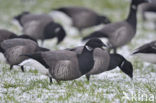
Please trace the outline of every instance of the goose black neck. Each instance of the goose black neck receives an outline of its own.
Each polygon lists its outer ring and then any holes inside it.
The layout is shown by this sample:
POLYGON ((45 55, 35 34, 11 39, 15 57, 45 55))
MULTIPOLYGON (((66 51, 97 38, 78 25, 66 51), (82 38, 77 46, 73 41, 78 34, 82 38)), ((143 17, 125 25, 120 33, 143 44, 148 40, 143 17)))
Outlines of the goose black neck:
POLYGON ((83 75, 87 73, 92 69, 94 65, 93 54, 93 50, 91 51, 87 50, 87 49, 85 46, 81 54, 78 54, 78 58, 79 66, 80 71, 82 74, 83 75))
POLYGON ((121 55, 117 54, 110 54, 110 60, 109 67, 107 71, 114 69, 117 67, 120 67, 122 63, 124 60, 124 59, 121 55))
POLYGON ((130 7, 130 11, 128 16, 127 21, 131 26, 132 24, 132 26, 136 31, 137 21, 137 5, 136 5, 132 3, 131 3, 130 7))

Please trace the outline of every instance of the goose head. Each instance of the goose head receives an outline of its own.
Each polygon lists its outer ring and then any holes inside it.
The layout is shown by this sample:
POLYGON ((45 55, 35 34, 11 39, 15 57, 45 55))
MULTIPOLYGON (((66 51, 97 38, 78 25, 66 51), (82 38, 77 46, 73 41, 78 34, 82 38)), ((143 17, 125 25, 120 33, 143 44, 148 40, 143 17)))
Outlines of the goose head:
POLYGON ((107 46, 101 41, 101 40, 97 38, 92 38, 94 39, 90 39, 85 45, 85 46, 87 49, 87 50, 91 51, 96 48, 102 48, 107 46))
POLYGON ((61 43, 64 39, 66 35, 66 33, 63 27, 59 24, 54 22, 49 22, 51 23, 47 24, 44 30, 45 39, 46 37, 47 39, 50 38, 57 37, 58 41, 57 40, 57 44, 61 43))
POLYGON ((131 62, 128 61, 124 59, 120 65, 119 66, 121 70, 131 78, 133 78, 133 67, 131 63, 131 62))
POLYGON ((115 67, 119 67, 122 72, 123 72, 131 78, 133 78, 133 65, 130 63, 132 62, 130 62, 123 57, 122 55, 118 54, 110 54, 110 58, 111 57, 109 66, 108 70, 111 70, 117 68, 115 67))
POLYGON ((100 16, 99 18, 99 22, 102 24, 107 24, 111 23, 111 22, 108 17, 104 16, 100 16))

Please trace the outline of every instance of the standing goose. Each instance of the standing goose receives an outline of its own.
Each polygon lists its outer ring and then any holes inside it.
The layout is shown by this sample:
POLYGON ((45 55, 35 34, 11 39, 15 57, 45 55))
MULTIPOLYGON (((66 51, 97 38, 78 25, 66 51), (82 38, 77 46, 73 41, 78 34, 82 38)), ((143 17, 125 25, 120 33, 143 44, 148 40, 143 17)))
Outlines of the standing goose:
POLYGON ((110 20, 105 16, 98 14, 94 11, 84 7, 62 7, 54 10, 57 11, 62 12, 67 15, 72 19, 73 25, 74 26, 80 31, 86 28, 92 27, 93 26, 102 24, 106 24, 110 23, 110 20))
MULTIPOLYGON (((16 39, 12 39, 4 40, 0 45, 0 53, 1 51, 4 55, 8 63, 9 65, 10 63, 10 68, 11 70, 13 66, 16 65, 20 64, 22 62, 27 59, 27 58, 20 55, 24 54, 28 53, 26 54, 33 53, 39 51, 47 51, 48 49, 43 48, 39 47, 35 41, 29 39, 15 38, 16 39)), ((23 72, 24 70, 23 66, 22 65, 21 68, 23 72)))
POLYGON ((14 18, 22 25, 23 29, 23 33, 30 36, 31 37, 37 40, 39 40, 43 41, 47 39, 51 39, 56 37, 58 39, 57 44, 58 44, 63 41, 66 35, 66 33, 63 27, 59 24, 54 22, 52 18, 47 14, 33 14, 25 12, 15 17, 14 18))
POLYGON ((75 52, 67 50, 59 50, 46 52, 34 53, 30 55, 31 54, 27 54, 24 56, 27 56, 33 59, 34 59, 39 62, 47 68, 49 69, 49 73, 51 74, 50 81, 51 83, 52 81, 51 77, 55 79, 56 79, 57 83, 58 82, 61 80, 65 81, 69 80, 73 80, 78 78, 87 73, 92 69, 94 65, 93 52, 95 48, 102 48, 100 47, 105 46, 101 40, 97 39, 90 39, 85 45, 83 49, 81 54, 78 54, 75 52))
POLYGON ((141 60, 155 64, 156 64, 156 40, 154 41, 153 41, 149 43, 145 44, 142 46, 136 49, 133 53, 133 55, 134 55, 138 56, 141 60))
POLYGON ((103 28, 90 34, 90 35, 83 38, 83 40, 86 40, 92 38, 107 38, 109 42, 108 44, 112 50, 113 49, 114 49, 114 53, 116 53, 116 48, 123 46, 131 41, 134 36, 135 36, 136 32, 137 21, 137 17, 136 17, 138 5, 149 1, 150 0, 132 0, 130 8, 130 12, 127 19, 123 21, 115 23, 112 23, 107 25, 103 28))
MULTIPOLYGON (((98 48, 97 47, 94 51, 94 55, 93 55, 95 63, 93 69, 90 70, 92 71, 89 71, 86 75, 87 80, 89 81, 90 77, 90 75, 94 75, 99 74, 103 72, 111 70, 116 68, 117 67, 118 67, 126 74, 131 78, 133 78, 133 67, 131 63, 125 59, 122 55, 118 54, 109 54, 108 51, 98 48)), ((83 47, 76 47, 78 48, 68 49, 69 50, 73 51, 79 54, 82 53, 83 47)))

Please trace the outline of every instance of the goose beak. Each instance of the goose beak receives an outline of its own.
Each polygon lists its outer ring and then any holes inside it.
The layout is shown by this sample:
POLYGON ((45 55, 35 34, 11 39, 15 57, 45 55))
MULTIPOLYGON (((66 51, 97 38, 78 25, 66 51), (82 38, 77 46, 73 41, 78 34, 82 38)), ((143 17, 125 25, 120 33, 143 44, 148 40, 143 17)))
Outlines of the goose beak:
POLYGON ((133 81, 133 75, 129 75, 129 76, 133 81))
POLYGON ((130 53, 132 54, 130 55, 134 55, 138 53, 139 53, 138 49, 136 49, 130 53))

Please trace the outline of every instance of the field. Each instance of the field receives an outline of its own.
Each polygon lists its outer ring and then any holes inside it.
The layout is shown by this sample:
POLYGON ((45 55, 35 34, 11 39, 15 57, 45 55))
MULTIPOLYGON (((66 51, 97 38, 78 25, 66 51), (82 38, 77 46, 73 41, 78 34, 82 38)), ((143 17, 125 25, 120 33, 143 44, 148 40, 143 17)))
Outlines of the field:
MULTIPOLYGON (((131 54, 134 49, 146 43, 156 39, 156 30, 152 29, 153 28, 152 23, 146 23, 144 24, 140 16, 140 12, 138 12, 138 27, 137 33, 134 39, 127 45, 121 48, 120 48, 119 52, 130 61, 131 61, 134 67, 134 76, 133 81, 121 71, 117 68, 111 71, 106 72, 99 75, 92 76, 89 83, 84 76, 80 78, 73 81, 69 81, 63 82, 59 85, 55 80, 50 86, 49 81, 49 77, 45 76, 38 72, 37 68, 43 68, 40 64, 34 61, 30 62, 26 68, 26 72, 22 73, 18 66, 14 66, 14 70, 10 71, 9 66, 5 62, 5 60, 2 54, 0 54, 0 103, 57 103, 55 102, 66 103, 103 103, 156 103, 156 65, 149 64, 141 61, 136 57, 133 57, 131 54)), ((16 25, 12 21, 13 17, 23 11, 30 11, 34 13, 49 13, 53 9, 58 7, 71 5, 76 6, 84 6, 93 9, 102 14, 106 15, 110 18, 112 22, 120 21, 126 18, 128 14, 129 10, 129 0, 0 0, 0 28, 4 28, 12 31, 18 34, 21 34, 21 29, 16 25)), ((81 36, 74 34, 76 32, 71 30, 67 35, 68 35, 64 42, 57 46, 55 44, 56 40, 51 40, 45 41, 43 46, 48 48, 52 50, 68 48, 85 44, 81 42, 81 36)), ((84 30, 83 35, 86 35, 90 32, 95 28, 84 30)))

